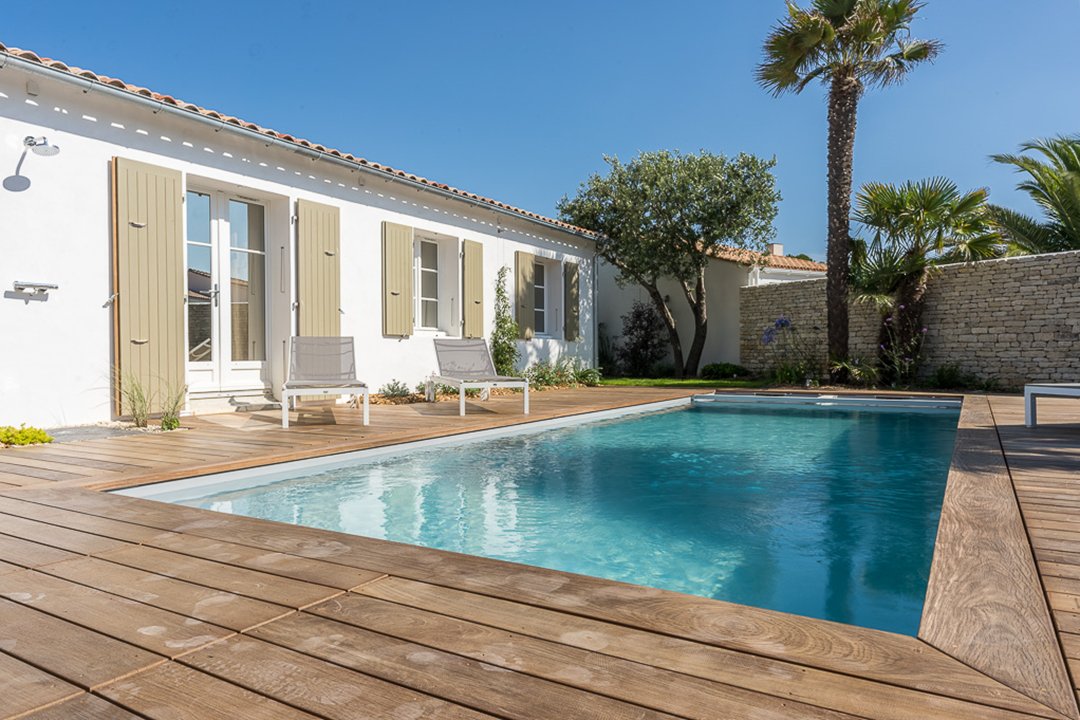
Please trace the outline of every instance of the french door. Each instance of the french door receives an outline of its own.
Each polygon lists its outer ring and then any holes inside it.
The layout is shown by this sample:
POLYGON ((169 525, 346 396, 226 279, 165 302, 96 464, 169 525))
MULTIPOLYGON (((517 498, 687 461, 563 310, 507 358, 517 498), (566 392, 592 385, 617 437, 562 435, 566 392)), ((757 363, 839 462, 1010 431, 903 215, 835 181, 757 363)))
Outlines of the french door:
POLYGON ((223 193, 191 189, 186 194, 186 298, 185 303, 187 383, 192 392, 223 392, 262 388, 267 355, 266 228, 266 207, 256 201, 223 193))

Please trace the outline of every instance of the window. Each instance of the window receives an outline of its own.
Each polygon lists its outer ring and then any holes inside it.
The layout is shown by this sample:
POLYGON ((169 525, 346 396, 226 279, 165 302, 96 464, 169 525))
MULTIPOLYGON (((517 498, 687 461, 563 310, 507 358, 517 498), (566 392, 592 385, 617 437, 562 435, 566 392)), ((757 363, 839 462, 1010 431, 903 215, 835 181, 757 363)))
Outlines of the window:
POLYGON ((534 325, 534 332, 541 335, 547 333, 547 287, 546 268, 543 263, 537 262, 534 266, 534 312, 535 316, 534 325))
POLYGON ((437 329, 439 325, 439 247, 437 243, 429 240, 419 240, 418 245, 418 264, 419 272, 418 313, 419 327, 427 329, 437 329))

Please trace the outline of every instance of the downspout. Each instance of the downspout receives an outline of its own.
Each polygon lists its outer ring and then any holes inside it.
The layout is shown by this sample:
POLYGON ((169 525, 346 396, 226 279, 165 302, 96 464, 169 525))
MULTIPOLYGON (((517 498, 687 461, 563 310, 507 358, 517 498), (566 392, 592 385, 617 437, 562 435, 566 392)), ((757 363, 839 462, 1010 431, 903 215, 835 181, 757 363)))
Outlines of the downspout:
POLYGON ((544 220, 529 217, 488 203, 484 203, 440 188, 393 174, 325 152, 308 148, 296 142, 287 141, 201 114, 197 112, 172 105, 94 80, 23 59, 7 53, 0 52, 0 69, 11 67, 80 86, 85 94, 93 89, 150 107, 155 114, 163 110, 177 116, 195 120, 212 127, 216 132, 225 129, 239 135, 262 143, 267 147, 276 145, 300 155, 316 160, 325 160, 349 169, 361 171, 372 177, 400 183, 409 187, 519 220, 524 220, 565 233, 590 240, 594 239, 590 234, 574 231, 544 220))
POLYGON ((592 299, 592 334, 593 338, 592 347, 592 368, 599 368, 598 356, 599 338, 598 288, 598 257, 594 251, 592 258, 591 267, 592 285, 591 289, 592 299))

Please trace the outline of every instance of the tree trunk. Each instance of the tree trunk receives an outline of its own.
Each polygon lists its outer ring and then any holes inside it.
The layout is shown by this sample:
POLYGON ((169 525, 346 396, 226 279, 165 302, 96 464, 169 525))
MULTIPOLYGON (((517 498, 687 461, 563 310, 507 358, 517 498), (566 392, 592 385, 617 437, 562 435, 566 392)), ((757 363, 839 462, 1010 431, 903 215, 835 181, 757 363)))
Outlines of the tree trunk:
POLYGON ((658 313, 667 329, 671 346, 676 377, 680 379, 684 377, 683 354, 676 322, 665 300, 663 295, 655 284, 640 283, 648 292, 658 313))
POLYGON ((830 361, 847 360, 849 351, 849 271, 851 246, 850 233, 851 200, 853 177, 853 157, 858 103, 862 88, 860 80, 850 73, 834 75, 830 86, 828 120, 828 198, 827 307, 828 351, 830 361))
POLYGON ((897 290, 895 310, 884 319, 879 333, 879 364, 883 369, 882 380, 889 383, 909 383, 915 378, 903 376, 897 371, 901 362, 909 357, 913 369, 917 362, 923 340, 922 319, 928 275, 927 271, 923 270, 915 275, 905 279, 897 290))
POLYGON ((684 283, 683 288, 692 311, 695 323, 693 340, 685 364, 684 377, 695 377, 698 372, 698 368, 704 348, 707 332, 707 310, 705 280, 705 269, 699 270, 694 293, 684 283))

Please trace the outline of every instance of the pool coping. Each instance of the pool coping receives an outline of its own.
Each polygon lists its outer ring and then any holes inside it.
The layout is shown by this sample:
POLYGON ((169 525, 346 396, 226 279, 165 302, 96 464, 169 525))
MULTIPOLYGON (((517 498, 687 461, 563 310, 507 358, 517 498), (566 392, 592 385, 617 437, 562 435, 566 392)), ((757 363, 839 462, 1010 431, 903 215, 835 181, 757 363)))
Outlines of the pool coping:
MULTIPOLYGON (((956 443, 949 474, 918 642, 925 644, 923 650, 900 643, 911 656, 893 662, 929 663, 925 650, 935 650, 1039 704, 1041 717, 1080 717, 1050 612, 987 396, 964 395, 956 443)), ((696 607, 707 607, 718 616, 726 612, 747 611, 757 618, 771 618, 779 625, 799 624, 848 640, 857 639, 865 645, 853 645, 838 671, 857 674, 859 652, 869 652, 876 639, 893 651, 900 636, 704 599, 695 597, 696 607)), ((49 488, 76 487, 102 489, 166 481, 168 473, 148 473, 149 482, 132 477, 98 483, 53 482, 49 488)), ((1003 697, 982 700, 987 706, 1019 710, 1015 700, 1003 697)), ((215 471, 212 464, 181 469, 177 474, 183 478, 215 471)), ((301 453, 309 457, 324 457, 344 452, 338 446, 301 453)), ((688 597, 656 590, 676 607, 685 605, 688 597)), ((422 555, 455 556, 444 551, 416 548, 422 555)), ((779 650, 767 653, 771 657, 802 663, 779 650)), ((282 461, 242 462, 247 467, 265 467, 282 461)), ((593 583, 616 588, 637 587, 611 581, 593 583)), ((530 568, 537 573, 563 577, 567 574, 530 568)), ((440 436, 447 439, 477 431, 469 430, 440 436)), ((18 489, 1 492, 17 498, 23 493, 18 489)), ((518 569, 524 567, 500 561, 488 561, 518 569)), ((281 526, 282 533, 295 526, 264 522, 281 526)), ((757 394, 762 391, 733 392, 736 395, 757 394)), ((592 415, 587 413, 570 413, 566 417, 592 415)), ((950 696, 941 689, 925 691, 950 696)), ((898 394, 872 393, 892 398, 898 394)), ((632 403, 623 407, 640 407, 642 403, 632 403)), ((401 443, 387 443, 384 447, 396 447, 401 443)), ((784 394, 806 394, 787 390, 784 394)), ((943 687, 950 679, 941 677, 943 687)), ((35 488, 26 488, 31 497, 35 488)))

